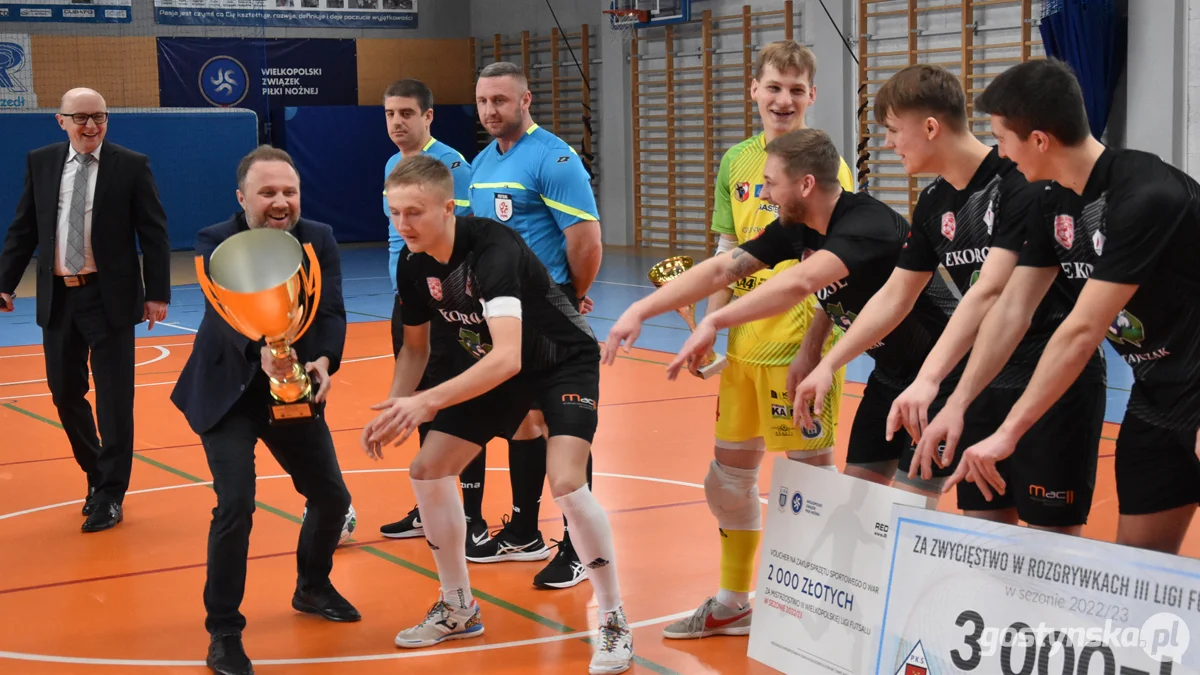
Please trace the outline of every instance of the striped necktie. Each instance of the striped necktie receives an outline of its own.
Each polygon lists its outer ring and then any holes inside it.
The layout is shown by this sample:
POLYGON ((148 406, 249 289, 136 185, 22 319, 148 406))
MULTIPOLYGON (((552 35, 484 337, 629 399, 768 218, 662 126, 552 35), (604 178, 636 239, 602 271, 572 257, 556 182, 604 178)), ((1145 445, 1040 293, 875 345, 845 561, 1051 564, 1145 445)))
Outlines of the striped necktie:
POLYGON ((75 174, 73 190, 68 218, 68 225, 66 255, 66 268, 69 274, 73 275, 78 274, 85 264, 84 249, 85 245, 84 218, 87 188, 92 164, 95 158, 90 154, 77 154, 75 158, 80 165, 75 174))

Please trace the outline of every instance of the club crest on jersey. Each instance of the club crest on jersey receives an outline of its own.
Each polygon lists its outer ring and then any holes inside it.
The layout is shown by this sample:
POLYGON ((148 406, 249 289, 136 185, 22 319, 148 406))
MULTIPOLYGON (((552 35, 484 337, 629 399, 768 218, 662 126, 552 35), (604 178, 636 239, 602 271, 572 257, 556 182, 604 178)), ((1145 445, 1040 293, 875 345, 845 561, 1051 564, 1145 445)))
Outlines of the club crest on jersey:
POLYGON ((427 277, 427 283, 431 296, 436 300, 441 301, 443 298, 442 288, 440 280, 435 277, 427 277))
POLYGON ((1101 231, 1096 231, 1091 239, 1097 256, 1102 256, 1104 246, 1106 239, 1105 235, 1101 231))
POLYGON ((943 214, 941 224, 941 232, 944 237, 949 240, 953 240, 956 229, 956 224, 955 217, 953 212, 947 212, 943 214))
POLYGON ((750 197, 751 191, 750 183, 746 182, 741 182, 736 185, 736 197, 741 202, 745 202, 750 197))
POLYGON ((992 201, 989 200, 988 206, 983 219, 989 236, 991 236, 993 231, 994 216, 993 205, 992 201))
POLYGON ((513 217, 513 200, 511 194, 500 193, 496 193, 494 197, 494 206, 497 217, 501 222, 507 222, 513 217))
POLYGON ((1073 244, 1075 229, 1073 217, 1068 215, 1059 215, 1055 217, 1054 226, 1054 232, 1056 241, 1063 247, 1067 249, 1071 248, 1073 244))

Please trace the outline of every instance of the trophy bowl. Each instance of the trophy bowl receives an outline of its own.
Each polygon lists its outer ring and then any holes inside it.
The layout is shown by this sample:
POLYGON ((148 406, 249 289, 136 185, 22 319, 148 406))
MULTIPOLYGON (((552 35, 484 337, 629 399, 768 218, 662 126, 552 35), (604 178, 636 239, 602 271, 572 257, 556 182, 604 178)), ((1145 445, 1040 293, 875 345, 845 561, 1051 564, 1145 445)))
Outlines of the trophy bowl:
MULTIPOLYGON (((238 233, 222 242, 213 252, 205 275, 203 256, 195 257, 198 282, 215 311, 235 330, 255 342, 264 339, 275 358, 288 358, 293 343, 305 334, 314 319, 320 296, 321 278, 319 263, 311 244, 302 244, 290 232, 269 228, 257 228, 238 233), (308 269, 303 265, 306 256, 309 261, 308 269)), ((284 380, 270 379, 270 391, 276 403, 270 406, 271 423, 309 419, 315 415, 315 405, 312 399, 316 390, 312 379, 298 362, 284 380)))

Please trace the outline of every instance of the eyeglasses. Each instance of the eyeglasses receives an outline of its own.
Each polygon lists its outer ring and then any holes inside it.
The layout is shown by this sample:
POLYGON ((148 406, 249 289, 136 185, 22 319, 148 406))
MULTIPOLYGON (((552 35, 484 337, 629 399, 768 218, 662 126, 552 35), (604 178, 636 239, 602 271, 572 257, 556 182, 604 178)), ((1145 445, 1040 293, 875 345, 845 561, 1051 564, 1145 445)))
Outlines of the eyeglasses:
POLYGON ((80 113, 71 113, 73 114, 61 113, 65 117, 69 117, 76 124, 81 126, 86 125, 89 119, 93 121, 98 125, 104 124, 107 120, 108 116, 108 112, 101 112, 92 114, 80 113))

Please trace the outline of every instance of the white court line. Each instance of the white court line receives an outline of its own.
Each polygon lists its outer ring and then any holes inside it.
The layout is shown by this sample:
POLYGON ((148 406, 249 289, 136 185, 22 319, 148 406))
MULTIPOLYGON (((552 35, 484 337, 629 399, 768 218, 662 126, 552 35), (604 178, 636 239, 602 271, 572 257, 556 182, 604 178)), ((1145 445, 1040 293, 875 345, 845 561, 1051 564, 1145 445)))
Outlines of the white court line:
POLYGON ((180 325, 175 323, 160 321, 158 324, 174 328, 181 330, 188 331, 192 333, 198 333, 198 329, 194 329, 189 327, 180 325))
MULTIPOLYGON (((579 639, 597 635, 598 629, 531 639, 442 649, 392 651, 385 653, 297 659, 278 659, 254 660, 260 666, 320 664, 377 661, 431 657, 503 649, 579 639)), ((198 667, 206 665, 202 660, 164 660, 75 657, 0 651, 0 659, 102 666, 157 667, 198 667)), ((700 484, 643 476, 595 472, 594 476, 618 478, 683 486, 704 490, 704 486, 700 484)), ((81 504, 85 500, 79 499, 0 515, 0 521, 56 508, 81 504)), ((657 617, 629 624, 631 628, 647 627, 690 616, 694 609, 669 615, 657 617)), ((126 496, 211 485, 211 481, 145 489, 127 492, 126 496)), ((344 470, 343 474, 357 474, 407 472, 407 468, 344 470)), ((256 480, 266 480, 292 478, 286 474, 256 477, 256 480)), ((489 467, 487 471, 508 471, 502 467, 489 467)))
MULTIPOLYGON (((161 345, 139 345, 134 348, 141 349, 160 347, 192 346, 194 342, 185 342, 183 343, 165 343, 161 345)), ((35 352, 37 353, 32 353, 8 355, 0 355, 0 359, 10 358, 33 357, 39 357, 44 356, 44 352, 35 352)))
MULTIPOLYGON (((46 392, 48 393, 31 394, 12 396, 0 395, 0 401, 9 401, 23 399, 42 397, 48 397, 53 394, 46 392)), ((176 383, 176 381, 169 381, 167 382, 163 382, 136 384, 134 388, 150 387, 157 386, 172 385, 176 383)))
MULTIPOLYGON (((149 360, 135 364, 135 368, 155 363, 162 360, 170 355, 170 351, 162 346, 151 346, 148 348, 154 348, 159 350, 159 355, 149 360)), ((47 382, 47 379, 43 379, 9 382, 0 382, 0 386, 7 386, 47 382)), ((92 377, 92 373, 89 371, 89 377, 92 377)))
POLYGON ((621 286, 626 287, 643 288, 654 289, 655 287, 650 285, 608 281, 598 280, 594 280, 593 284, 601 284, 621 286))
MULTIPOLYGON (((0 401, 7 401, 51 396, 53 394, 47 393, 30 394, 13 396, 8 396, 0 395, 0 401)), ((342 362, 343 364, 352 363, 389 358, 394 358, 389 354, 384 355, 347 359, 342 362)), ((172 381, 138 384, 134 384, 135 388, 172 385, 177 384, 177 379, 172 381)), ((19 383, 0 383, 0 386, 7 384, 21 384, 19 383)), ((178 343, 185 345, 192 345, 192 343, 178 343)), ((46 380, 38 380, 30 382, 40 382, 46 380)))

